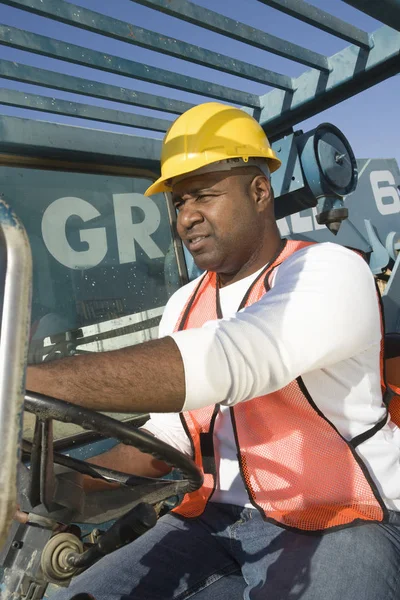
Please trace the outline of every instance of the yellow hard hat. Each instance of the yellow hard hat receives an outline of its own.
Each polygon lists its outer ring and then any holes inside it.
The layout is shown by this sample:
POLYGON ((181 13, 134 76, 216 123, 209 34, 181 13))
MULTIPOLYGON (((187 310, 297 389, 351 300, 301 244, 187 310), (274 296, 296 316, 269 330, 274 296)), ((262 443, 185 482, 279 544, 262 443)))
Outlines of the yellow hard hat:
POLYGON ((145 195, 149 196, 156 193, 171 190, 171 179, 190 173, 215 162, 236 158, 240 158, 247 162, 250 157, 266 158, 270 172, 274 172, 281 166, 281 162, 271 148, 267 136, 258 122, 242 110, 234 107, 215 102, 210 102, 193 107, 181 115, 171 126, 164 137, 161 156, 161 177, 146 190, 145 195))

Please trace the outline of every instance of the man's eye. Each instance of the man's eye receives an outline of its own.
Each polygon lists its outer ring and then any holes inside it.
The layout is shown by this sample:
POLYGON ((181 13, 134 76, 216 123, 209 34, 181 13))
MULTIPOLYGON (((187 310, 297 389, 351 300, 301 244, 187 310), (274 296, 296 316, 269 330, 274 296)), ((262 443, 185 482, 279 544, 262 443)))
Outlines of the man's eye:
POLYGON ((181 201, 177 201, 179 202, 175 202, 174 205, 175 210, 178 211, 182 208, 183 204, 183 202, 181 201))

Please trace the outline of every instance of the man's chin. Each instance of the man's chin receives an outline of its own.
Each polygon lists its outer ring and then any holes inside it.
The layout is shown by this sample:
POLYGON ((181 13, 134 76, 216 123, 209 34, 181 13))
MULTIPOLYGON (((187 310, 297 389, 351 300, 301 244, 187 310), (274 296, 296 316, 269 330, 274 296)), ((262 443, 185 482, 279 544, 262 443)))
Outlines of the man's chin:
POLYGON ((220 265, 219 261, 216 260, 211 257, 204 254, 199 253, 198 255, 193 257, 194 262, 198 269, 203 271, 207 271, 218 272, 219 267, 220 265))

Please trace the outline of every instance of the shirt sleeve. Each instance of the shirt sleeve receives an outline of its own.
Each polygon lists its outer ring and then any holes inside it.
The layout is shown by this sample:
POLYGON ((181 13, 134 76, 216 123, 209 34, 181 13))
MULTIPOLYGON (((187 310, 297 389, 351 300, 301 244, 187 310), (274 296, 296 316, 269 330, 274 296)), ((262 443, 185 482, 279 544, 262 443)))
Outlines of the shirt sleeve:
MULTIPOLYGON (((143 428, 151 433, 157 438, 171 445, 175 448, 188 456, 192 456, 192 449, 190 441, 184 429, 180 419, 180 415, 176 413, 152 413, 143 428)), ((193 283, 179 289, 168 301, 163 313, 159 326, 159 338, 169 335, 173 332, 178 317, 194 285, 193 283)))
POLYGON ((188 456, 192 456, 192 449, 190 441, 183 427, 178 413, 152 413, 149 419, 142 428, 153 434, 157 438, 171 445, 175 448, 188 456))
POLYGON ((185 367, 186 395, 183 410, 191 410, 218 403, 230 405, 273 392, 284 387, 299 376, 329 366, 357 355, 380 341, 381 333, 379 307, 373 277, 365 261, 356 253, 338 245, 328 243, 312 245, 295 253, 277 269, 272 288, 260 301, 235 314, 232 318, 208 322, 201 328, 174 333, 173 337, 180 350, 185 367))

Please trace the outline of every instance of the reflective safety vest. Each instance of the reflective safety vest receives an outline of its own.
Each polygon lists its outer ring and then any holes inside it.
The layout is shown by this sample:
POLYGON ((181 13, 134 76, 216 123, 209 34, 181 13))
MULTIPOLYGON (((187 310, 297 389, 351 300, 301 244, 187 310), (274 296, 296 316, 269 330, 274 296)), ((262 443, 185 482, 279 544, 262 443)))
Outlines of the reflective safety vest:
MULTIPOLYGON (((387 421, 386 417, 369 431, 347 442, 315 404, 301 377, 299 377, 280 390, 233 406, 230 410, 238 454, 240 472, 251 502, 266 519, 286 528, 312 532, 353 525, 365 521, 385 521, 388 511, 365 465, 356 452, 356 446, 374 435, 387 421)), ((195 463, 204 474, 204 484, 199 490, 185 495, 182 502, 174 511, 185 517, 195 517, 202 514, 215 489, 216 473, 213 446, 213 428, 219 409, 219 404, 181 414, 182 423, 191 441, 195 463)), ((203 277, 182 311, 175 330, 201 327, 207 321, 222 318, 216 273, 207 272, 203 277)), ((239 310, 256 302, 269 290, 273 272, 286 258, 311 243, 298 241, 287 241, 277 257, 260 273, 245 294, 239 310)))

